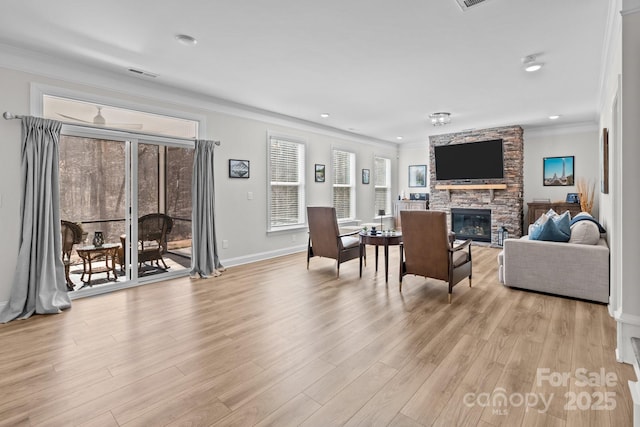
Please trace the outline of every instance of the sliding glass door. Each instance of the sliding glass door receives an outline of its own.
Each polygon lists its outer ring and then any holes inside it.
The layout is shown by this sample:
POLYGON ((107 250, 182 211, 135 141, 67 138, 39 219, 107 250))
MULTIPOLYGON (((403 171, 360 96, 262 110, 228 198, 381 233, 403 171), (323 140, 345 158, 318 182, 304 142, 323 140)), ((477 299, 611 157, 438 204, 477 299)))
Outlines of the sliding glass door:
POLYGON ((103 292, 105 288, 115 289, 187 273, 190 266, 191 246, 191 177, 194 151, 192 144, 164 138, 144 139, 130 137, 125 134, 98 130, 63 130, 60 145, 60 216, 62 220, 78 223, 83 231, 82 237, 76 242, 72 253, 69 277, 74 290, 89 294, 103 292), (94 242, 96 236, 101 237, 102 244, 98 241, 94 242))

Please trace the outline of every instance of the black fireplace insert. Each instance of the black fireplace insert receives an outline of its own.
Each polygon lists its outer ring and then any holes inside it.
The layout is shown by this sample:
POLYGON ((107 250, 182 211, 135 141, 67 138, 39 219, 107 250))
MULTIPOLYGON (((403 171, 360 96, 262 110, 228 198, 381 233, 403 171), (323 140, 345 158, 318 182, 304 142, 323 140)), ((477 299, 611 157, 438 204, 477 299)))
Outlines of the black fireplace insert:
POLYGON ((481 242, 491 242, 491 210, 487 209, 465 209, 451 208, 451 230, 456 233, 456 239, 464 240, 469 239, 481 242))

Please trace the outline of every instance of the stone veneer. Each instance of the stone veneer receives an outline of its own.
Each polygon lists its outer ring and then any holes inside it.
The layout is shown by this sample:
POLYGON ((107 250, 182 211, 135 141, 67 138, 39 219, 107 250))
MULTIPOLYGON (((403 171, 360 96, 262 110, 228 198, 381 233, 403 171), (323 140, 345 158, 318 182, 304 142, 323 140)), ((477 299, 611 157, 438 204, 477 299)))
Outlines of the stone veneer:
POLYGON ((491 209, 491 228, 492 244, 497 244, 498 240, 497 229, 503 225, 508 231, 510 237, 520 237, 522 233, 523 205, 523 129, 519 126, 509 126, 496 128, 440 135, 430 136, 429 152, 430 164, 430 210, 443 211, 447 213, 447 218, 449 229, 451 219, 450 208, 491 209), (435 171, 434 146, 486 141, 497 139, 503 139, 504 167, 504 179, 474 180, 467 182, 449 180, 436 182, 435 171), (507 190, 494 190, 494 199, 490 200, 490 190, 450 190, 450 200, 446 190, 436 190, 435 186, 439 184, 495 184, 494 183, 507 184, 507 190))

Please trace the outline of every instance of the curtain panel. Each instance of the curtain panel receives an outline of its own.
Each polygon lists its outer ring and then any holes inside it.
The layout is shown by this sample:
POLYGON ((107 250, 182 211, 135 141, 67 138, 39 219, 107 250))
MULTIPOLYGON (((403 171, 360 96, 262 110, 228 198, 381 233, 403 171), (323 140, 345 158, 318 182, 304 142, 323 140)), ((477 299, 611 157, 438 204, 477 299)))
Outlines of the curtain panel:
POLYGON ((22 197, 20 209, 21 225, 17 265, 13 280, 9 302, 0 313, 0 322, 5 323, 14 319, 25 319, 34 314, 52 314, 71 307, 71 302, 66 290, 66 283, 62 259, 61 226, 59 214, 59 140, 62 123, 56 121, 33 117, 23 117, 22 122, 21 172, 22 197))
POLYGON ((219 275, 224 269, 219 260, 217 249, 215 227, 214 151, 215 142, 206 140, 196 140, 192 181, 192 259, 190 276, 194 278, 206 278, 219 275))

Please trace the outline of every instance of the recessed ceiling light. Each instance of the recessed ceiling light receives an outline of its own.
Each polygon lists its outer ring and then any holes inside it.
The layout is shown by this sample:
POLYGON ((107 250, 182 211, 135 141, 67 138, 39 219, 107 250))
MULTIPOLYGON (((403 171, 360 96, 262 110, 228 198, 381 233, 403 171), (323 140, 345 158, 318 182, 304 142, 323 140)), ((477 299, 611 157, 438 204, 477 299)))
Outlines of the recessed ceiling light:
POLYGON ((560 115, 550 115, 549 118, 551 120, 556 120, 560 118, 560 115))
POLYGON ((175 36, 175 37, 178 42, 184 45, 191 46, 193 46, 197 44, 197 40, 193 37, 188 35, 183 34, 179 34, 175 36))
POLYGON ((320 117, 324 118, 328 118, 330 115, 327 113, 323 113, 319 115, 321 116, 320 117))
POLYGON ((534 72, 539 70, 543 67, 543 63, 537 61, 537 56, 535 55, 529 55, 525 57, 524 56, 521 60, 523 65, 524 70, 528 72, 534 72))
POLYGON ((403 136, 397 136, 396 139, 398 140, 402 140, 403 138, 403 136))

